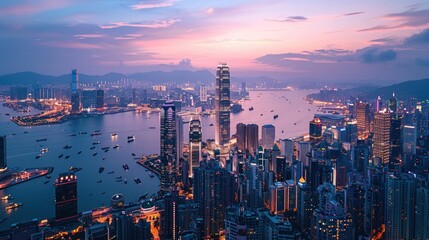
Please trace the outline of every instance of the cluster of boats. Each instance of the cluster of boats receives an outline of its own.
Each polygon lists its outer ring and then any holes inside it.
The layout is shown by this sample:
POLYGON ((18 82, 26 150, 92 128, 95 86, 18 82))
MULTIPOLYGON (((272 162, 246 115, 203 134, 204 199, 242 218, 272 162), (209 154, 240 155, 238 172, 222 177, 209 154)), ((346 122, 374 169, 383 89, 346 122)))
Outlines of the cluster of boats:
MULTIPOLYGON (((5 208, 6 212, 7 210, 11 210, 16 208, 20 208, 18 207, 22 206, 22 203, 9 202, 6 206, 5 208)), ((1 198, 2 201, 6 201, 13 200, 13 199, 12 195, 8 194, 9 195, 6 195, 2 197, 1 198)), ((1 222, 5 221, 7 218, 7 216, 6 216, 2 218, 1 217, 0 222, 1 222)))

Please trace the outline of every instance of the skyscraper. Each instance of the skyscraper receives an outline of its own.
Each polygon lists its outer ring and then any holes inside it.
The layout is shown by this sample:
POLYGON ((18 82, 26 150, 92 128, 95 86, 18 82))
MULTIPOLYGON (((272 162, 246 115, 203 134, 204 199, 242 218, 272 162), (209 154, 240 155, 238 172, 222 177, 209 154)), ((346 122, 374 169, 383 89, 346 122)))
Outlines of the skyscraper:
POLYGON ((401 144, 402 122, 402 116, 400 116, 396 114, 392 114, 391 116, 390 125, 390 156, 389 165, 392 169, 396 166, 401 166, 402 164, 402 148, 401 144))
POLYGON ((7 140, 5 134, 4 136, 0 136, 0 172, 2 172, 6 170, 7 168, 7 140))
POLYGON ((259 139, 258 134, 259 128, 257 124, 248 124, 246 130, 246 142, 247 150, 248 150, 250 154, 254 155, 255 153, 258 149, 259 143, 259 139))
POLYGON ((416 127, 407 125, 405 125, 402 130, 403 132, 402 137, 403 153, 405 154, 409 154, 411 155, 416 154, 416 148, 417 134, 416 127))
POLYGON ((200 87, 199 98, 200 102, 205 102, 203 103, 207 102, 207 86, 205 85, 200 85, 200 87))
POLYGON ((317 141, 322 139, 322 124, 320 119, 316 117, 314 117, 314 118, 309 124, 309 130, 310 140, 313 141, 317 141))
POLYGON ((201 122, 199 118, 195 118, 190 121, 189 139, 189 177, 192 178, 193 176, 193 170, 191 170, 195 167, 199 167, 199 163, 202 159, 201 154, 201 149, 202 133, 201 122))
POLYGON ((361 139, 366 139, 368 136, 370 129, 370 121, 369 116, 370 118, 370 112, 369 105, 368 103, 364 103, 361 101, 356 103, 356 116, 358 128, 358 138, 361 139))
POLYGON ((55 215, 57 221, 62 221, 75 220, 77 217, 77 180, 76 176, 72 173, 66 172, 68 173, 61 173, 55 182, 55 215))
POLYGON ((275 139, 275 126, 271 124, 267 124, 262 126, 262 137, 261 144, 264 148, 269 149, 271 149, 274 143, 275 139))
POLYGON ((216 121, 216 125, 215 140, 218 145, 222 146, 229 143, 230 136, 230 73, 228 65, 226 63, 222 63, 218 65, 216 75, 216 90, 215 101, 216 121))
POLYGON ((419 187, 416 191, 416 209, 415 230, 415 239, 418 240, 429 239, 429 188, 427 187, 419 187))
POLYGON ((77 69, 73 69, 72 72, 71 92, 71 112, 74 113, 79 113, 81 110, 81 105, 79 92, 78 79, 78 73, 77 69))
POLYGON ((381 159, 381 163, 384 165, 389 163, 390 157, 390 129, 391 125, 390 118, 390 113, 383 111, 381 111, 374 114, 374 126, 373 149, 373 156, 381 159))
POLYGON ((160 131, 160 157, 162 165, 161 170, 161 191, 168 192, 173 186, 173 180, 172 173, 176 166, 177 152, 177 144, 176 121, 176 113, 174 104, 171 100, 162 105, 161 116, 160 131))
POLYGON ((238 123, 236 126, 236 131, 237 145, 238 149, 244 151, 246 148, 246 131, 247 125, 243 123, 238 123))

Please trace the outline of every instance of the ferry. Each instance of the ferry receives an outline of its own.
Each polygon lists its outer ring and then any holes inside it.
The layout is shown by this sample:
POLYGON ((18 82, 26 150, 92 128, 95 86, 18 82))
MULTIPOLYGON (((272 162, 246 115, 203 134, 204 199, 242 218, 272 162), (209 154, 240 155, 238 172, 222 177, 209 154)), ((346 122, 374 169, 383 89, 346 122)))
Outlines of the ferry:
POLYGON ((18 208, 23 205, 22 204, 22 203, 10 203, 4 208, 7 210, 16 209, 14 208, 18 208))
POLYGON ((42 138, 44 139, 37 139, 36 142, 47 141, 47 138, 42 138))
POLYGON ((1 197, 1 200, 5 201, 8 200, 12 200, 13 199, 12 195, 8 194, 10 195, 8 195, 1 197))
POLYGON ((115 137, 119 134, 115 133, 112 133, 111 136, 113 137, 115 137))

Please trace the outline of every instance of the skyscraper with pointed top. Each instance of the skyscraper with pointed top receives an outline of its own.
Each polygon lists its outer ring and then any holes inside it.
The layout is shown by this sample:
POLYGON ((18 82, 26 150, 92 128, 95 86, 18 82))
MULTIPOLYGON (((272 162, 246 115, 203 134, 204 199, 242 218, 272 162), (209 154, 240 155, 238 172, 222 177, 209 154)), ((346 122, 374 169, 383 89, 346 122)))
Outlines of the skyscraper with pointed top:
POLYGON ((79 113, 81 110, 81 104, 79 91, 78 86, 78 73, 77 69, 73 69, 72 72, 71 92, 71 112, 74 113, 79 113))
POLYGON ((230 135, 230 69, 226 63, 222 63, 218 65, 216 73, 216 88, 215 101, 216 121, 216 125, 215 138, 216 144, 222 146, 229 143, 230 135))

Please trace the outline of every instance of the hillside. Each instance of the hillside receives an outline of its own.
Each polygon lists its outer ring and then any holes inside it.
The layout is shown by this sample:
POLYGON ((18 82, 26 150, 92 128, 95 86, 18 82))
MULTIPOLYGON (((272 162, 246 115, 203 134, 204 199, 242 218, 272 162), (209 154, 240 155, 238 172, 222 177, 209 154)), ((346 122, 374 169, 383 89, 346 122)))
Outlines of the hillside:
POLYGON ((389 86, 378 88, 379 89, 369 91, 363 94, 366 97, 371 98, 375 98, 379 96, 386 98, 390 97, 394 92, 397 97, 403 99, 407 98, 414 97, 421 100, 429 99, 429 78, 424 79, 408 81, 396 84, 389 86))

